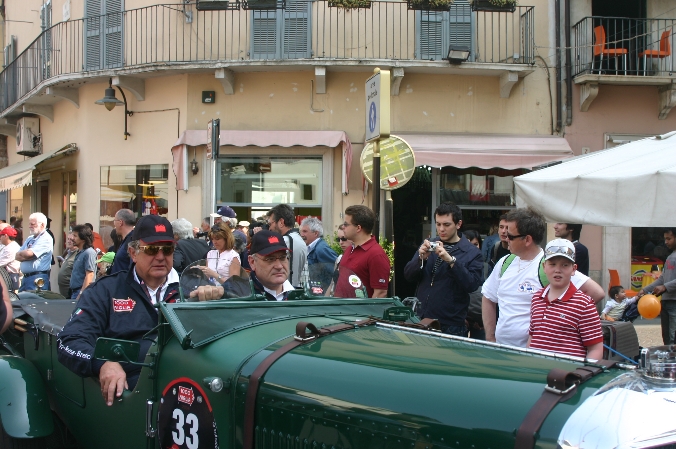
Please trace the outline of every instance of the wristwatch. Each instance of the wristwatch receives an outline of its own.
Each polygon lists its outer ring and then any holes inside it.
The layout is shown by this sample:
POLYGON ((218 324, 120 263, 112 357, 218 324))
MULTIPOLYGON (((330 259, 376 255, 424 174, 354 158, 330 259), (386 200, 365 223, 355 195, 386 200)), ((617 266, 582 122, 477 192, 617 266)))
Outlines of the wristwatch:
POLYGON ((457 259, 453 256, 449 256, 451 257, 451 260, 447 263, 451 266, 453 266, 457 259))

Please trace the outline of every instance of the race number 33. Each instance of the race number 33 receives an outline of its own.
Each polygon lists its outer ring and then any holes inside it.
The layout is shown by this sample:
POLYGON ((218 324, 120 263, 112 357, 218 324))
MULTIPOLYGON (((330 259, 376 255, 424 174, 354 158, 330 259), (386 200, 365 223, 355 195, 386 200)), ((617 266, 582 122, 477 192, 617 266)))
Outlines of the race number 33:
POLYGON ((203 389, 195 382, 188 378, 179 378, 172 381, 165 387, 162 395, 158 418, 158 424, 160 447, 164 449, 181 449, 218 448, 218 437, 216 424, 213 415, 213 411, 203 389))

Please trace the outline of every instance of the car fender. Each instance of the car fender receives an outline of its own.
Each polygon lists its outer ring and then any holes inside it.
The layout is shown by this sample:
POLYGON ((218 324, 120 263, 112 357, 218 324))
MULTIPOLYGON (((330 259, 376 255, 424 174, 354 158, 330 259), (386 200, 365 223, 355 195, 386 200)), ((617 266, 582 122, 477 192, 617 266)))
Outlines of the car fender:
POLYGON ((2 355, 0 359, 0 417, 4 430, 12 438, 36 438, 48 436, 53 432, 54 425, 46 388, 37 368, 29 361, 20 357, 2 355))

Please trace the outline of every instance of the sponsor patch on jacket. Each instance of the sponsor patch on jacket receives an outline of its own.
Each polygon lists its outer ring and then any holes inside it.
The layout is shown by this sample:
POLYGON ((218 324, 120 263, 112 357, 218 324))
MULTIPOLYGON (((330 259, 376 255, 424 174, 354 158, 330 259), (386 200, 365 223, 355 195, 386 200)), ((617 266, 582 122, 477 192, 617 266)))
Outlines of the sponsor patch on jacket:
POLYGON ((81 308, 77 308, 74 313, 74 315, 79 315, 84 311, 81 308))
POLYGON ((124 299, 117 299, 113 298, 113 308, 115 312, 131 312, 133 309, 136 303, 137 302, 130 298, 124 299))

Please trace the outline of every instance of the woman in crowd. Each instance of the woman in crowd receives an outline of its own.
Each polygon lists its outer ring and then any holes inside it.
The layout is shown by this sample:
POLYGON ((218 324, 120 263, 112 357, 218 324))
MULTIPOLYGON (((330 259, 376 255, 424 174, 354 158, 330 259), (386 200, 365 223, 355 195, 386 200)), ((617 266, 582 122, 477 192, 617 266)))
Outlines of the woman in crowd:
POLYGON ((209 233, 209 238, 215 249, 207 252, 207 267, 203 267, 203 271, 208 277, 212 278, 215 283, 222 284, 231 276, 240 274, 241 265, 240 256, 234 248, 235 244, 235 240, 232 232, 227 224, 223 222, 219 222, 212 227, 209 233))

